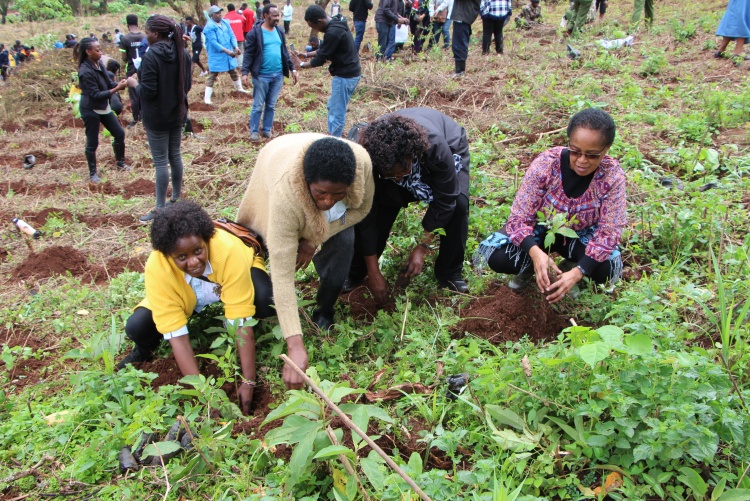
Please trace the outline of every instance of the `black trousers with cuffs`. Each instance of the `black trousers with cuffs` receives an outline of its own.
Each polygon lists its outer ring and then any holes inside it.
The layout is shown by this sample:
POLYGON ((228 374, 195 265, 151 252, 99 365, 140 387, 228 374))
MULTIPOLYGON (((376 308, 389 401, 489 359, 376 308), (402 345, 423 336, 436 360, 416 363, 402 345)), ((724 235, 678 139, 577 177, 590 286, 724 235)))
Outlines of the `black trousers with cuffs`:
MULTIPOLYGON (((151 310, 139 306, 127 320, 125 328, 126 336, 144 351, 152 351, 156 349, 163 339, 163 335, 157 330, 151 310)), ((255 300, 256 312, 253 318, 258 319, 264 319, 276 314, 273 304, 272 288, 270 277, 264 270, 257 268, 251 268, 251 277, 255 291, 255 300)))

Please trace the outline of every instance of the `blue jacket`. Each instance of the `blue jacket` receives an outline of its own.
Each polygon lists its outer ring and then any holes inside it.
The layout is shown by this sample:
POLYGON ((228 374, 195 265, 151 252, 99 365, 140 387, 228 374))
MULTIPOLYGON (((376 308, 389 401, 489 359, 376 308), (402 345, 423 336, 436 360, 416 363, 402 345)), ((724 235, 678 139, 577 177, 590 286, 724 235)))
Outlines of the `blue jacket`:
POLYGON ((223 52, 223 49, 234 50, 237 46, 237 41, 228 21, 223 18, 219 24, 210 19, 206 24, 203 31, 208 58, 208 68, 210 72, 226 72, 236 68, 238 65, 237 58, 228 55, 223 52))
MULTIPOLYGON (((244 56, 242 68, 242 75, 251 74, 253 78, 258 78, 263 60, 263 51, 264 47, 263 38, 262 23, 256 23, 251 30, 245 35, 244 50, 244 56)), ((287 48, 286 39, 283 31, 277 25, 276 29, 281 41, 281 54, 283 75, 288 78, 290 74, 295 68, 287 48)))

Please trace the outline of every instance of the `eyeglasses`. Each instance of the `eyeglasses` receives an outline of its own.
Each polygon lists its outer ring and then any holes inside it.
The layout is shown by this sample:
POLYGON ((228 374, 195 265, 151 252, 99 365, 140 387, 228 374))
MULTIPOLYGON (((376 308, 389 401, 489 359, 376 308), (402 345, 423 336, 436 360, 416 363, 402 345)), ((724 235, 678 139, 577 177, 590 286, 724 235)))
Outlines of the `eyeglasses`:
POLYGON ((590 161, 595 161, 599 159, 605 152, 605 151, 598 153, 584 153, 580 151, 574 149, 568 144, 568 148, 570 156, 578 158, 578 157, 583 156, 590 161))
POLYGON ((399 162, 397 162, 399 169, 394 172, 392 176, 386 177, 383 179, 391 180, 395 180, 399 181, 412 173, 413 164, 411 157, 405 157, 399 162))

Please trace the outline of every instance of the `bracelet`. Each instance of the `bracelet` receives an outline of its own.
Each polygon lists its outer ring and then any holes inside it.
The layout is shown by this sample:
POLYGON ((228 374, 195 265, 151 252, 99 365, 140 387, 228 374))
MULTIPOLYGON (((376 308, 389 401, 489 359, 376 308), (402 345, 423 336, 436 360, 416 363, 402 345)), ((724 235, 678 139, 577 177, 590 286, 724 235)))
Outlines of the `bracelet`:
POLYGON ((252 380, 246 379, 244 377, 240 376, 241 382, 241 384, 247 385, 253 387, 255 387, 256 386, 256 382, 252 380))
POLYGON ((586 273, 584 269, 579 265, 577 265, 576 268, 581 272, 583 277, 587 276, 586 275, 586 273))
POLYGON ((429 245, 423 242, 422 242, 417 245, 421 247, 422 247, 429 251, 433 250, 432 249, 429 245))

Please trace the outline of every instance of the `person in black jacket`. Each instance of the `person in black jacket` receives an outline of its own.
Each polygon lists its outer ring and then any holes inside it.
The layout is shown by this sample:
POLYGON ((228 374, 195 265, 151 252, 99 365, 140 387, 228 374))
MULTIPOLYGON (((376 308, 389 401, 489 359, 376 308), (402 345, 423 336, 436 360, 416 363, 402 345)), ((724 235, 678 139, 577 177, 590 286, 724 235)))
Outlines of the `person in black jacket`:
MULTIPOLYGON (((141 114, 156 172, 156 209, 165 207, 169 178, 168 163, 171 169, 172 193, 170 202, 176 202, 180 198, 182 184, 183 166, 180 149, 181 145, 182 129, 187 113, 187 94, 191 87, 191 74, 190 57, 184 48, 182 29, 174 21, 164 15, 153 15, 146 22, 145 31, 149 49, 144 55, 138 73, 138 80, 130 79, 129 85, 134 86, 141 102, 141 114)), ((138 218, 145 224, 153 219, 155 210, 138 218)))
POLYGON ((373 5, 372 0, 350 0, 349 9, 353 14, 353 19, 355 31, 355 36, 354 43, 358 54, 359 52, 366 28, 366 24, 368 16, 368 11, 373 9, 373 5))
POLYGON ((298 52, 298 56, 306 58, 311 57, 310 61, 301 63, 301 68, 308 68, 321 66, 327 61, 332 61, 328 69, 333 78, 331 86, 331 95, 327 103, 328 115, 328 133, 333 136, 338 137, 342 136, 345 124, 348 103, 361 77, 361 68, 358 54, 347 21, 340 15, 330 18, 319 5, 311 5, 306 10, 304 19, 310 28, 325 33, 324 39, 317 50, 312 52, 298 52))
POLYGON ((248 83, 248 73, 252 75, 253 95, 253 105, 249 120, 250 136, 251 142, 260 140, 259 131, 262 115, 263 123, 261 134, 265 138, 270 138, 273 123, 275 107, 285 77, 292 76, 295 86, 297 82, 297 73, 288 51, 284 31, 279 28, 280 13, 276 5, 270 4, 263 8, 263 22, 255 24, 245 37, 245 50, 242 68, 242 82, 246 87, 248 83))
POLYGON ((469 166, 470 160, 468 140, 464 128, 449 117, 436 110, 428 108, 408 108, 379 118, 369 124, 355 126, 349 134, 349 139, 355 140, 366 149, 372 160, 376 184, 375 196, 370 214, 355 227, 355 252, 344 292, 351 290, 367 278, 370 291, 379 303, 387 298, 387 284, 378 266, 378 259, 384 250, 394 222, 401 209, 413 202, 428 202, 428 207, 422 221, 423 232, 401 272, 407 279, 421 273, 427 256, 431 253, 436 230, 444 229, 435 263, 435 275, 440 286, 461 293, 469 292, 462 271, 468 233, 469 180, 469 166))
POLYGON ((127 87, 127 81, 123 79, 118 84, 109 79, 105 67, 101 61, 102 55, 100 43, 89 38, 83 38, 76 47, 78 59, 78 75, 81 98, 79 108, 85 128, 86 138, 85 154, 89 170, 89 178, 91 183, 99 183, 100 179, 98 175, 96 156, 99 140, 99 124, 103 125, 113 137, 113 148, 116 160, 117 169, 123 171, 131 169, 125 162, 125 132, 112 110, 110 104, 110 99, 113 94, 127 87))

